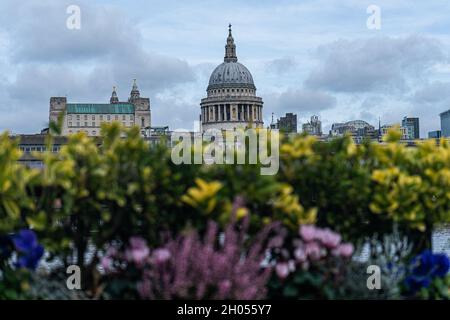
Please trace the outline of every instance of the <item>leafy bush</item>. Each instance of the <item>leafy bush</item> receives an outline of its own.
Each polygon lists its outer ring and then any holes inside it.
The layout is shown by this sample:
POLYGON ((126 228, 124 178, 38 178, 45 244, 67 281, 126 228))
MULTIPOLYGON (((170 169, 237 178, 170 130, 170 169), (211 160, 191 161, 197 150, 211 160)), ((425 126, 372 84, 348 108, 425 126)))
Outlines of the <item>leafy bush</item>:
MULTIPOLYGON (((35 155, 43 160, 43 170, 31 169, 20 165, 17 161, 20 157, 17 141, 4 134, 0 136, 0 234, 16 233, 23 228, 32 228, 48 254, 48 260, 61 262, 61 267, 51 270, 51 277, 62 272, 70 263, 81 266, 83 290, 92 297, 98 297, 107 278, 98 264, 111 244, 123 249, 134 235, 144 239, 150 248, 165 248, 167 239, 180 239, 191 233, 201 240, 208 234, 208 221, 215 221, 218 233, 226 232, 228 224, 249 221, 244 237, 251 242, 268 225, 277 222, 284 233, 285 248, 292 259, 297 245, 293 242, 301 225, 315 224, 318 228, 329 228, 336 231, 344 241, 355 244, 369 240, 375 232, 381 236, 391 233, 394 223, 411 241, 413 254, 430 247, 430 234, 434 225, 450 222, 450 147, 446 140, 421 142, 413 149, 399 143, 394 133, 388 136, 384 145, 365 142, 357 147, 349 136, 324 143, 306 135, 284 139, 280 151, 280 172, 273 176, 260 176, 260 165, 175 165, 171 160, 170 150, 163 144, 151 147, 141 138, 138 128, 124 129, 117 124, 103 126, 101 139, 92 139, 81 133, 71 135, 59 153, 46 152, 35 155)), ((127 288, 140 277, 138 271, 134 276, 129 269, 130 274, 120 286, 121 297, 137 297, 127 288)), ((21 281, 8 281, 20 276, 19 272, 4 272, 1 285, 13 287, 21 281)), ((338 295, 307 290, 289 295, 330 297, 338 295)), ((330 275, 331 269, 326 263, 324 269, 315 273, 319 278, 330 275)), ((278 297, 286 282, 273 279, 278 297)), ((275 263, 281 269, 287 258, 279 254, 275 263)), ((301 288, 307 274, 297 270, 301 288)), ((52 138, 51 134, 47 138, 47 150, 51 150, 52 138)), ((175 251, 177 240, 171 240, 175 251)), ((343 277, 350 271, 342 270, 343 277)))

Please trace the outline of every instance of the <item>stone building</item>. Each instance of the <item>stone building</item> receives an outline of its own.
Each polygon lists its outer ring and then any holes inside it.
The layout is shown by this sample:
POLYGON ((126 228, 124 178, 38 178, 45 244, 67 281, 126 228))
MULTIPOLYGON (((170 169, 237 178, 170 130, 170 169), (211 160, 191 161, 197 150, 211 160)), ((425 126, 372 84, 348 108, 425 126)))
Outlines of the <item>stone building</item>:
POLYGON ((280 117, 277 121, 277 128, 281 131, 287 133, 297 133, 297 115, 292 113, 286 113, 284 117, 280 117))
POLYGON ((303 132, 309 134, 307 135, 320 136, 318 137, 322 136, 322 124, 317 115, 313 115, 310 120, 302 125, 302 130, 303 132))
POLYGON ((210 129, 229 130, 235 130, 236 128, 257 127, 263 127, 263 103, 262 98, 256 96, 256 90, 251 73, 243 64, 239 63, 236 53, 236 47, 230 26, 225 51, 224 62, 221 64, 212 72, 207 89, 207 97, 201 100, 201 113, 200 118, 203 131, 210 129))
POLYGON ((450 110, 446 110, 448 111, 443 112, 440 114, 441 126, 441 131, 442 137, 450 137, 450 110))
POLYGON ((151 117, 150 102, 149 98, 140 97, 140 93, 135 80, 127 102, 120 102, 114 87, 109 103, 68 103, 66 97, 51 97, 50 102, 50 106, 49 121, 56 121, 61 114, 63 115, 63 121, 62 134, 63 136, 82 131, 86 132, 90 136, 100 136, 101 123, 110 123, 115 121, 120 123, 127 128, 135 125, 140 127, 143 137, 146 133, 146 128, 151 127, 151 117))
POLYGON ((382 137, 386 136, 391 129, 395 128, 400 132, 401 136, 401 140, 407 140, 409 139, 408 130, 406 127, 400 126, 400 124, 389 124, 381 126, 380 130, 380 134, 382 137))

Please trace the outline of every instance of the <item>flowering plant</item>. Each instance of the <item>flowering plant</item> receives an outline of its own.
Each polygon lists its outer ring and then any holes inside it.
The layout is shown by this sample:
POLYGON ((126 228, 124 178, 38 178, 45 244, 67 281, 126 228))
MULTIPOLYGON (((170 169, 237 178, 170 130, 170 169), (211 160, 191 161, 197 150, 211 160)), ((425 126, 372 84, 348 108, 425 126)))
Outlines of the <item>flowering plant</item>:
POLYGON ((345 264, 352 256, 354 249, 352 244, 343 242, 339 234, 328 229, 322 229, 312 225, 302 225, 299 230, 299 237, 293 239, 291 244, 280 246, 273 251, 275 259, 275 276, 272 277, 271 286, 270 284, 272 297, 296 298, 300 297, 309 298, 335 298, 339 282, 344 279, 345 268, 345 264))
POLYGON ((44 248, 38 242, 36 234, 32 230, 26 229, 22 229, 17 234, 0 236, 0 298, 10 299, 27 298, 26 292, 30 285, 30 271, 35 271, 44 252, 44 248))
POLYGON ((450 278, 448 275, 450 264, 449 258, 444 254, 434 254, 429 250, 425 250, 419 255, 413 258, 410 265, 410 274, 406 277, 404 282, 406 294, 408 297, 430 299, 442 298, 449 299, 450 297, 450 278))
POLYGON ((273 226, 268 227, 258 236, 256 241, 246 246, 248 219, 244 219, 244 223, 239 226, 232 224, 228 225, 223 233, 220 232, 217 223, 209 222, 206 234, 202 239, 195 231, 176 239, 169 240, 163 247, 152 250, 148 248, 145 240, 139 237, 132 237, 126 249, 122 252, 110 248, 102 261, 102 266, 108 274, 119 274, 130 276, 130 268, 138 272, 140 279, 134 283, 134 287, 139 297, 145 299, 261 299, 266 297, 266 285, 271 273, 271 268, 262 266, 267 250, 266 241, 273 226))

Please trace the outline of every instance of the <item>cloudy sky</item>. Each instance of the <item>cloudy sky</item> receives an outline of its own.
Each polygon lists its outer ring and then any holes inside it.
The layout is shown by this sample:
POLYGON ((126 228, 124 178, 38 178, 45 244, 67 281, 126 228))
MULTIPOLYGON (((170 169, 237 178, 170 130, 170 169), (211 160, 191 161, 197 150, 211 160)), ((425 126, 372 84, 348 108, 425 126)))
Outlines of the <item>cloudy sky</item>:
POLYGON ((69 102, 107 102, 113 85, 117 86, 120 100, 127 100, 133 78, 137 78, 142 95, 151 98, 153 125, 168 125, 172 128, 193 128, 193 121, 198 119, 200 99, 205 96, 209 75, 223 59, 228 23, 232 23, 239 61, 247 66, 253 75, 259 94, 265 101, 264 116, 266 124, 270 123, 272 113, 279 117, 288 111, 298 113, 299 125, 315 114, 320 115, 326 131, 335 122, 362 119, 378 126, 378 117, 384 123, 400 122, 403 116, 419 116, 421 123, 421 135, 440 128, 439 113, 450 108, 450 2, 446 0, 370 0, 296 0, 192 0, 186 1, 160 0, 22 0, 0 0, 0 129, 18 133, 34 133, 47 125, 50 96, 67 96, 69 102), (69 30, 65 22, 70 15, 66 11, 69 5, 77 5, 81 10, 81 29, 69 30), (381 30, 367 28, 368 8, 372 3, 381 9, 381 30))

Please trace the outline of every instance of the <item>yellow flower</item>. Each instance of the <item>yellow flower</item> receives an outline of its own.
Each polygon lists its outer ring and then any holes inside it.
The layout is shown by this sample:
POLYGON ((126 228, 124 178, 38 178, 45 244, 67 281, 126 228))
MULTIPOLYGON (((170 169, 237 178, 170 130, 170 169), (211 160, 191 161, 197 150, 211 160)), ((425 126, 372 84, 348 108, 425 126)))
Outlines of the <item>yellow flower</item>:
POLYGON ((186 194, 181 197, 182 201, 190 205, 195 208, 199 208, 201 206, 206 206, 205 212, 209 213, 213 211, 217 203, 215 197, 218 191, 222 188, 222 184, 218 181, 206 182, 203 180, 198 178, 194 181, 196 182, 196 186, 188 189, 186 194))
POLYGON ((249 213, 247 208, 240 208, 236 210, 236 219, 239 220, 240 220, 248 215, 248 213, 249 213))

